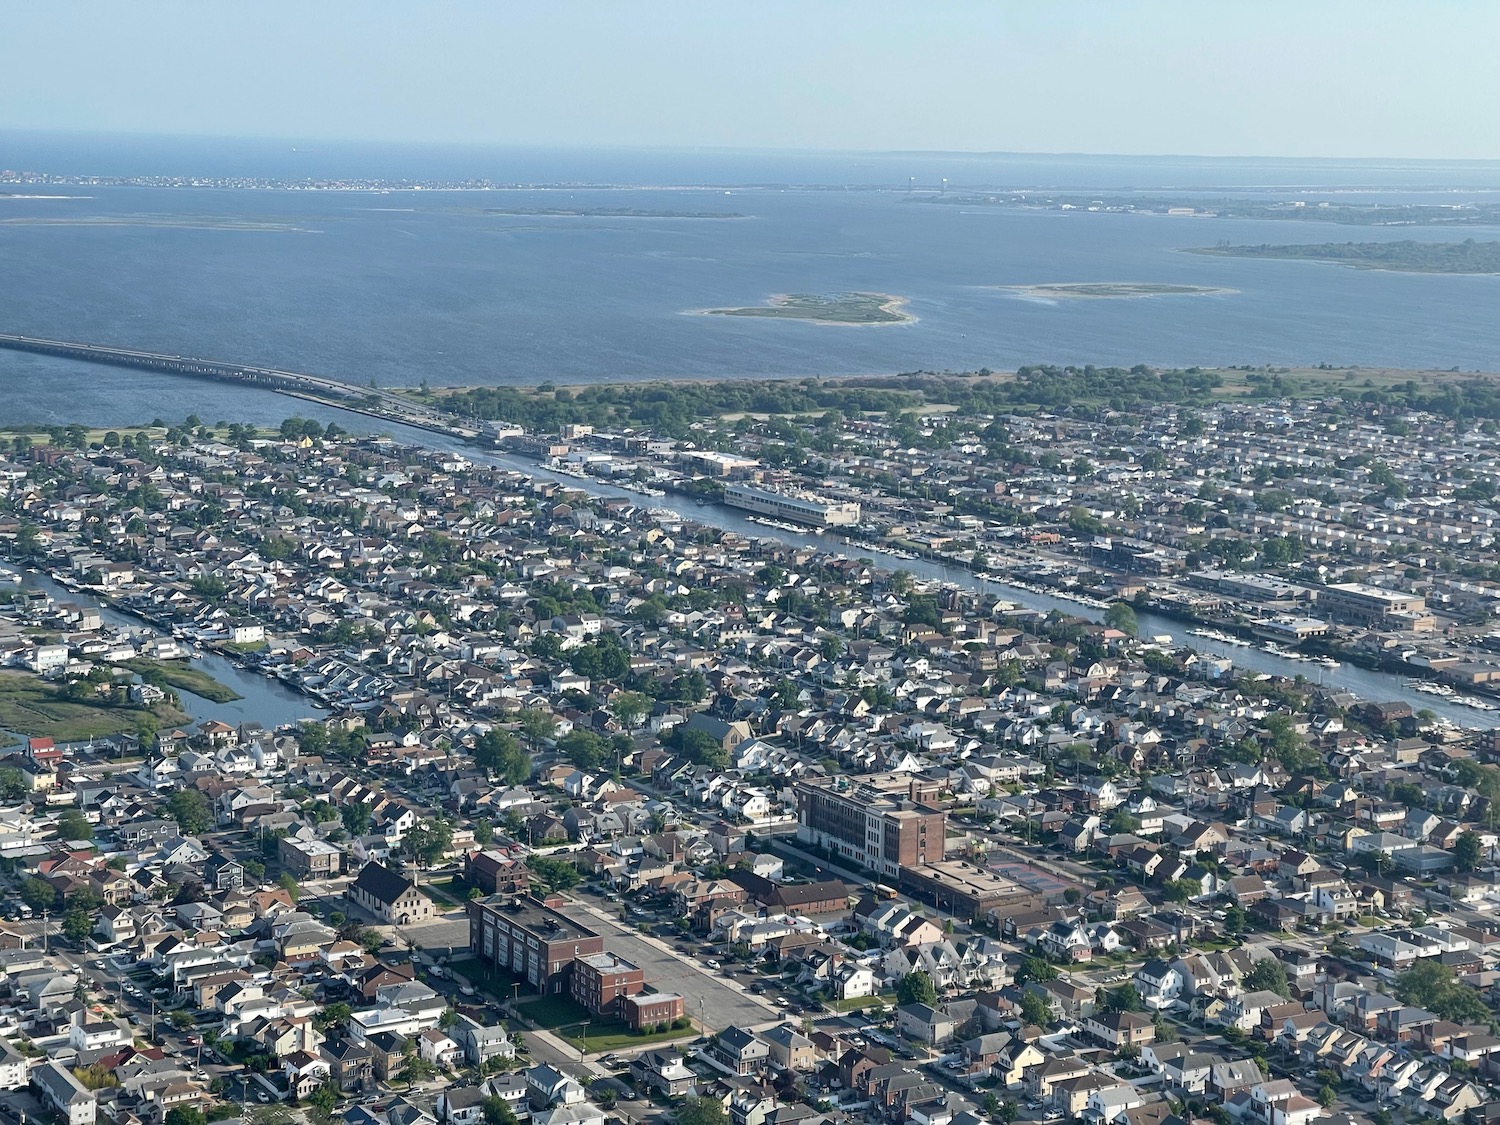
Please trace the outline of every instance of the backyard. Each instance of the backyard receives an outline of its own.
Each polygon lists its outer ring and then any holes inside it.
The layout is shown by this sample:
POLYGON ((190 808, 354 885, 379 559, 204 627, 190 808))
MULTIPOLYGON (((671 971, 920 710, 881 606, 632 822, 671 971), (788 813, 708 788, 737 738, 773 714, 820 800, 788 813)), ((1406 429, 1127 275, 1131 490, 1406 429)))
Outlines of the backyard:
POLYGON ((665 1031, 645 1034, 632 1032, 622 1020, 592 1017, 585 1009, 567 997, 556 995, 529 1000, 516 1005, 518 1012, 537 1026, 554 1032, 574 1045, 578 1044, 586 1021, 588 1034, 581 1041, 590 1054, 697 1035, 691 1025, 665 1031))

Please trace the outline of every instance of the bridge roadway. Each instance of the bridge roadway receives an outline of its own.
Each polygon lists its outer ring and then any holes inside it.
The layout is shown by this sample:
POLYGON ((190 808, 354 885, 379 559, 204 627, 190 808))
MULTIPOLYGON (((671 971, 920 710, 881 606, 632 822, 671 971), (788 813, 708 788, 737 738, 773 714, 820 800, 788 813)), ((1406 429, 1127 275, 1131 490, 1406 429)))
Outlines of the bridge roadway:
POLYGON ((478 431, 462 424, 458 416, 440 410, 428 409, 380 388, 362 388, 343 381, 278 369, 214 361, 200 358, 0 333, 0 349, 28 352, 113 366, 131 367, 179 375, 246 384, 405 424, 463 437, 474 437, 478 431))

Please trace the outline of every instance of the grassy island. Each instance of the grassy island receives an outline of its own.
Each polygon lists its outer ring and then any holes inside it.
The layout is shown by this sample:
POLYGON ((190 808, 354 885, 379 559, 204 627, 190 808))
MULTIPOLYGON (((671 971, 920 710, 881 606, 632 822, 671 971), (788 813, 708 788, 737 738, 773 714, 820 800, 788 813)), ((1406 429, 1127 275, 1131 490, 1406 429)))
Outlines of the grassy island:
POLYGON ((1221 295, 1237 292, 1231 289, 1184 284, 1128 282, 1058 283, 1018 286, 1002 286, 998 288, 1029 298, 1054 299, 1134 299, 1159 296, 1190 295, 1221 295))
POLYGON ((907 298, 882 293, 856 292, 835 295, 781 294, 773 296, 767 304, 759 306, 715 308, 700 311, 705 315, 729 316, 797 320, 840 325, 883 325, 915 322, 916 318, 903 310, 907 298))
POLYGON ((1431 273, 1482 274, 1500 273, 1500 241, 1479 242, 1470 239, 1460 242, 1431 243, 1408 240, 1389 242, 1359 243, 1354 242, 1280 245, 1269 244, 1236 246, 1226 245, 1194 249, 1188 252, 1215 256, 1329 262, 1363 269, 1431 273))
POLYGON ((160 685, 164 684, 200 697, 214 703, 229 703, 243 698, 240 694, 201 670, 185 663, 144 658, 138 658, 125 662, 125 666, 136 672, 145 682, 160 685))

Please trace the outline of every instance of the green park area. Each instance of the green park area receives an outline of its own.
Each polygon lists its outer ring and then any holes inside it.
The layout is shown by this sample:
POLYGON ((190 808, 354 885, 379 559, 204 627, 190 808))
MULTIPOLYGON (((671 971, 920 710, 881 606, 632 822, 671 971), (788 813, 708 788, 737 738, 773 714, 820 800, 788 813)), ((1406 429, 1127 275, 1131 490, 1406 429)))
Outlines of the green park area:
POLYGON ((181 724, 189 721, 191 716, 165 702, 147 709, 87 694, 93 685, 66 685, 43 680, 28 673, 0 673, 0 729, 31 737, 50 737, 61 742, 72 742, 181 724))

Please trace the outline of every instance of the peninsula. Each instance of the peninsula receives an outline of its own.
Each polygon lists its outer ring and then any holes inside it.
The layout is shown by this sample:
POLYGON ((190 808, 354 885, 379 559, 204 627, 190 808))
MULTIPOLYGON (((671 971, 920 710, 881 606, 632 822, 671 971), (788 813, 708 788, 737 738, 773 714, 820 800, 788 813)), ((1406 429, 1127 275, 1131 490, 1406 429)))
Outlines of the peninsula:
POLYGON ((1192 249, 1187 252, 1214 256, 1313 261, 1341 264, 1361 269, 1430 273, 1484 274, 1500 273, 1500 241, 1479 242, 1469 239, 1461 242, 1421 242, 1413 240, 1386 242, 1297 244, 1225 245, 1192 249))

